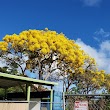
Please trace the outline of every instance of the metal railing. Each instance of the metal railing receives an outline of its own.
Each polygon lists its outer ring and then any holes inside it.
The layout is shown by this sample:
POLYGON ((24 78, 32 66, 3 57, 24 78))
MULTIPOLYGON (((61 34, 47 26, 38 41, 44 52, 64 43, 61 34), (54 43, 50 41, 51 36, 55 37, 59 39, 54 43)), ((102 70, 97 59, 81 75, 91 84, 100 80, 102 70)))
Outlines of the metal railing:
MULTIPOLYGON (((79 101, 80 102, 87 102, 88 106, 87 110, 110 110, 110 94, 86 94, 88 95, 82 94, 64 94, 63 96, 63 100, 64 101, 60 102, 55 101, 52 103, 46 100, 45 102, 39 101, 15 101, 9 100, 11 101, 7 100, 3 101, 1 99, 0 104, 0 110, 50 110, 51 104, 52 106, 52 110, 78 110, 76 109, 75 108, 75 103, 79 101)), ((85 110, 87 109, 82 109, 85 110)))
MULTIPOLYGON (((34 101, 0 101, 0 110, 34 110, 32 109, 37 110, 50 110, 50 104, 52 103, 48 102, 34 101)), ((63 103, 61 102, 53 102, 52 105, 52 110, 63 110, 63 103)))

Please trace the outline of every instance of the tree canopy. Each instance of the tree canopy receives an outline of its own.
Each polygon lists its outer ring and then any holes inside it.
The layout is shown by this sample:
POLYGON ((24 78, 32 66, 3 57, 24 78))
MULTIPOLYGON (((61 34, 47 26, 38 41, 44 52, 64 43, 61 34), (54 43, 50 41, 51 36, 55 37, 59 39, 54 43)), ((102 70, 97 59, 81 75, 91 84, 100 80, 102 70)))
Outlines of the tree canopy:
POLYGON ((52 67, 53 62, 57 61, 59 64, 60 65, 65 63, 65 65, 69 65, 69 67, 76 68, 81 66, 82 64, 83 66, 84 60, 85 58, 84 53, 80 48, 73 40, 69 40, 63 33, 58 34, 56 31, 51 31, 46 28, 45 30, 30 30, 21 32, 19 35, 15 34, 11 35, 7 35, 4 37, 2 42, 0 42, 0 53, 1 57, 5 59, 7 63, 10 67, 14 67, 12 66, 18 67, 21 69, 21 73, 24 74, 26 69, 31 69, 29 70, 35 71, 37 68, 38 74, 40 75, 39 79, 40 78, 42 74, 48 71, 48 73, 52 71, 54 67, 52 67), (22 64, 23 66, 23 67, 21 66, 22 64))
POLYGON ((55 31, 48 30, 48 28, 43 29, 45 30, 30 30, 22 31, 21 33, 17 34, 10 35, 6 35, 0 43, 0 58, 4 59, 7 67, 8 67, 10 71, 14 70, 14 72, 19 71, 19 75, 27 76, 26 75, 25 73, 27 69, 28 70, 39 75, 39 79, 47 80, 56 79, 54 78, 59 79, 59 76, 63 76, 63 79, 65 85, 66 91, 69 91, 71 87, 74 84, 77 88, 78 86, 78 91, 82 93, 87 93, 91 91, 99 89, 105 85, 105 82, 108 82, 108 77, 103 70, 98 70, 97 67, 95 60, 92 58, 82 50, 78 44, 76 44, 74 40, 71 40, 66 37, 63 33, 58 33, 55 31))

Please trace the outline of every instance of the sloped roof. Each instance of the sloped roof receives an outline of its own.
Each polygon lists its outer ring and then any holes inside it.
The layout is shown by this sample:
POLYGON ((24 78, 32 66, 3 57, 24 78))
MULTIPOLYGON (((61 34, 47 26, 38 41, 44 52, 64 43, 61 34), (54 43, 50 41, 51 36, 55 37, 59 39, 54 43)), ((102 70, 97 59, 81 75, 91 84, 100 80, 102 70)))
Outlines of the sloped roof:
POLYGON ((58 83, 54 82, 47 81, 35 79, 27 77, 13 75, 9 74, 3 73, 0 72, 0 87, 5 88, 15 86, 22 84, 27 84, 27 83, 31 84, 35 84, 46 85, 51 86, 58 85, 58 83))

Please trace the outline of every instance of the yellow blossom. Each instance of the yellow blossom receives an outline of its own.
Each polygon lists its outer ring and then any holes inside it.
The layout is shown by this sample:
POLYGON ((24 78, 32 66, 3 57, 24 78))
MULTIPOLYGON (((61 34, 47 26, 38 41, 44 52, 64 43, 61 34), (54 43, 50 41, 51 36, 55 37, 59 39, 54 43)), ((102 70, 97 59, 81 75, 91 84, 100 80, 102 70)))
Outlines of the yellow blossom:
POLYGON ((47 50, 44 48, 42 48, 41 51, 41 53, 45 54, 43 55, 47 54, 47 50))

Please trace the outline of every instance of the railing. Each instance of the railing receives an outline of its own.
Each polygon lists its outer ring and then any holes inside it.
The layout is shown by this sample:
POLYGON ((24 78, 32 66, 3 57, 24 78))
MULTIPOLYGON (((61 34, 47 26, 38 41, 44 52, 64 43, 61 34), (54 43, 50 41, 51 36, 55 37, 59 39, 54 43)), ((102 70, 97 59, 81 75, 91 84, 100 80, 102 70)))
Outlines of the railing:
MULTIPOLYGON (((30 102, 26 101, 0 101, 0 110, 50 110, 50 105, 51 103, 49 102, 42 102, 38 101, 40 102, 34 101, 28 101, 30 102)), ((63 110, 63 103, 59 102, 58 104, 58 102, 54 103, 56 102, 52 103, 52 108, 52 110, 63 110)))
POLYGON ((87 102, 88 106, 88 108, 83 110, 110 110, 110 96, 109 94, 105 94, 104 96, 104 94, 100 95, 99 93, 99 95, 95 94, 91 95, 93 94, 86 95, 76 94, 78 95, 74 94, 73 95, 71 94, 67 94, 63 96, 65 97, 63 101, 64 102, 56 102, 58 101, 51 103, 52 102, 47 102, 47 100, 44 101, 46 102, 36 101, 10 101, 8 100, 4 101, 0 101, 0 110, 76 110, 78 109, 75 109, 75 103, 78 102, 82 102, 80 103, 85 102, 83 103, 87 102), (51 108, 52 106, 52 109, 51 108))

